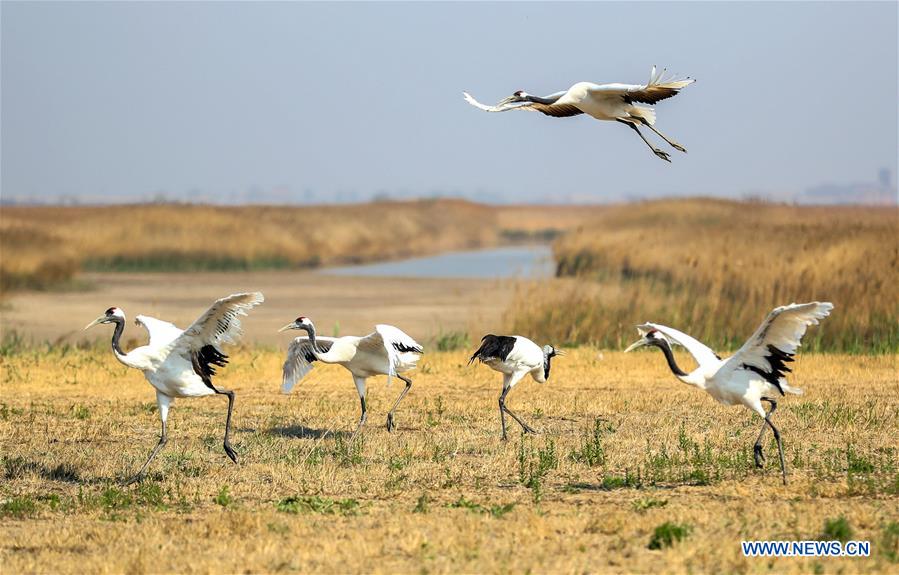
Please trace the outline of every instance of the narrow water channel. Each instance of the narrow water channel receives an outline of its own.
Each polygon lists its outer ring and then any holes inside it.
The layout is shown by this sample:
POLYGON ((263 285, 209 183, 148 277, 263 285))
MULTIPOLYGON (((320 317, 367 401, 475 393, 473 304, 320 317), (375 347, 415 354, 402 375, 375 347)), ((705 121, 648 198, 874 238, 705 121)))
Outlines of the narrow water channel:
POLYGON ((546 245, 525 245, 446 253, 433 256, 412 258, 404 260, 322 269, 319 273, 331 275, 354 276, 379 276, 435 278, 515 278, 530 279, 550 277, 554 274, 555 268, 550 247, 546 245))

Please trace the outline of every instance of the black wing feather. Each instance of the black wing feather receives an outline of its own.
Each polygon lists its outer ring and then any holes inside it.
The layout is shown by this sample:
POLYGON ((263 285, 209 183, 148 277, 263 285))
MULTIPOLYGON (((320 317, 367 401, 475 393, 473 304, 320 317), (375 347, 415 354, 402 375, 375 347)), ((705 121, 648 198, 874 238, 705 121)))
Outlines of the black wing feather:
POLYGON ((622 96, 623 100, 627 103, 639 102, 649 104, 654 104, 662 100, 673 97, 678 94, 680 89, 653 85, 644 87, 644 89, 631 91, 622 96))
POLYGON ((546 115, 554 117, 569 117, 578 115, 584 113, 578 108, 571 104, 553 104, 549 105, 541 104, 534 104, 532 108, 546 115))
POLYGON ((396 342, 392 345, 397 351, 402 353, 406 352, 423 353, 423 348, 420 346, 412 346, 406 345, 400 342, 396 342))
POLYGON ((199 350, 191 354, 191 360, 193 368, 196 374, 200 376, 204 384, 217 393, 217 389, 213 386, 211 379, 216 373, 215 366, 224 367, 228 362, 228 356, 219 351, 214 345, 205 345, 199 350))
POLYGON ((771 367, 771 371, 767 372, 761 368, 754 365, 742 364, 742 368, 755 372, 768 382, 777 388, 783 397, 784 393, 779 380, 793 371, 785 364, 794 361, 794 355, 783 351, 773 345, 769 344, 767 348, 769 352, 765 357, 771 367))
POLYGON ((483 336, 481 346, 474 353, 471 357, 468 363, 469 365, 477 359, 483 362, 492 359, 498 359, 505 361, 509 354, 512 350, 516 342, 516 338, 511 336, 499 336, 491 334, 483 336))

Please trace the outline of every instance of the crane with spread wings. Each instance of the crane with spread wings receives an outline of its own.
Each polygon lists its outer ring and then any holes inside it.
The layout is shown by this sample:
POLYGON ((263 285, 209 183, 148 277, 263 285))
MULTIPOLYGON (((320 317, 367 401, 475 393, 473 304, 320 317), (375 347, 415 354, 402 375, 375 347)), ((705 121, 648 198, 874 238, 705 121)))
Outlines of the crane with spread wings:
POLYGON ((308 335, 295 338, 290 344, 286 361, 283 367, 282 392, 289 393, 295 384, 312 370, 312 364, 317 361, 324 363, 341 365, 352 374, 361 404, 361 417, 353 435, 357 435, 367 419, 366 382, 369 377, 380 375, 388 375, 388 385, 394 376, 402 380, 405 386, 388 413, 386 426, 389 433, 395 429, 394 415, 399 404, 412 386, 412 379, 402 374, 415 368, 424 348, 399 328, 383 324, 375 325, 375 331, 363 337, 355 336, 332 337, 318 336, 313 323, 309 318, 301 316, 278 331, 297 330, 305 331, 308 335))
POLYGON ((146 328, 150 337, 149 343, 125 353, 119 345, 125 326, 125 313, 119 308, 113 306, 83 329, 99 324, 115 324, 112 339, 112 351, 120 363, 143 372, 147 380, 156 389, 157 405, 162 428, 159 441, 140 470, 128 483, 140 481, 146 476, 147 468, 167 442, 167 420, 169 410, 176 398, 201 397, 216 394, 228 397, 228 407, 224 439, 224 449, 229 458, 236 463, 237 456, 230 443, 230 432, 235 392, 215 386, 212 381, 218 367, 224 367, 229 359, 221 349, 223 345, 236 343, 241 334, 240 317, 264 301, 263 294, 257 292, 235 294, 218 300, 186 330, 181 330, 172 323, 139 314, 135 319, 136 323, 146 328))
POLYGON ((627 348, 625 353, 646 346, 657 347, 663 352, 670 370, 680 381, 705 391, 721 404, 729 406, 742 405, 765 419, 754 447, 755 466, 761 467, 764 461, 762 441, 767 426, 771 428, 778 446, 783 481, 786 485, 786 474, 784 456, 780 433, 770 419, 777 406, 776 397, 788 394, 802 394, 802 390, 787 383, 786 374, 792 371, 786 364, 792 362, 807 328, 828 316, 834 305, 828 302, 811 302, 777 307, 769 314, 749 340, 731 357, 724 359, 696 339, 675 329, 655 323, 646 323, 636 327, 642 338, 627 348), (680 345, 690 353, 699 366, 688 374, 678 365, 672 351, 672 344, 680 345), (770 410, 766 413, 762 402, 770 404, 770 410))
POLYGON ((586 114, 598 120, 618 122, 634 130, 658 158, 671 162, 669 154, 653 145, 640 130, 640 125, 648 128, 676 150, 687 152, 683 146, 664 135, 655 127, 656 113, 652 106, 660 101, 677 95, 679 91, 695 81, 689 77, 681 79, 665 76, 666 70, 658 71, 654 65, 648 83, 639 85, 618 83, 598 84, 587 82, 578 82, 568 89, 542 97, 532 95, 520 90, 493 106, 482 104, 468 93, 463 91, 465 101, 481 110, 489 112, 502 112, 518 110, 540 112, 548 116, 560 118, 586 114))

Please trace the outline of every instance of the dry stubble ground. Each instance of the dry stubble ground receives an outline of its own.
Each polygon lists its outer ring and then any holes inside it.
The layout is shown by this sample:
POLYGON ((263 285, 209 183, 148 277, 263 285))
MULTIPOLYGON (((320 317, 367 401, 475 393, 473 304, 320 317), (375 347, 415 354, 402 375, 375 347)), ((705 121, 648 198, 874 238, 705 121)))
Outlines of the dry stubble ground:
POLYGON ((466 367, 463 352, 427 354, 398 416, 398 431, 390 436, 383 427, 387 408, 401 387, 374 380, 370 386, 370 420, 362 443, 350 444, 347 434, 359 414, 352 380, 340 367, 320 366, 288 396, 278 394, 281 353, 249 348, 237 350, 217 383, 237 390, 234 439, 241 463, 233 466, 221 450, 225 398, 179 401, 171 415, 170 441, 144 484, 123 488, 116 483, 137 468, 155 443, 158 425, 152 391, 141 375, 118 365, 107 349, 12 353, 2 356, 0 557, 3 572, 359 572, 762 572, 766 571, 895 572, 899 541, 899 486, 896 442, 899 406, 895 356, 799 355, 793 379, 807 394, 783 400, 775 418, 784 435, 790 483, 781 486, 773 441, 767 445, 768 468, 755 471, 750 451, 760 422, 746 410, 725 407, 673 380, 657 353, 624 354, 583 348, 557 360, 550 384, 523 383, 510 395, 509 406, 544 433, 523 439, 514 428, 509 443, 500 442, 497 407, 500 377, 483 366, 466 367), (826 534, 872 541, 870 559, 750 559, 740 556, 742 539, 818 539, 826 534), (648 549, 656 527, 668 522, 684 527, 685 538, 661 549, 648 549), (824 525, 843 516, 849 529, 824 525))

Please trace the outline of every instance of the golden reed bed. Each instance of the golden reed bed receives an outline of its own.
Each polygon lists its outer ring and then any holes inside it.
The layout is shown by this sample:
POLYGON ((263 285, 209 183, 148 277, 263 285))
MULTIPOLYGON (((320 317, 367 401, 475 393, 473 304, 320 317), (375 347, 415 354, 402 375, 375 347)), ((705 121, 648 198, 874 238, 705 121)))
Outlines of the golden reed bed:
POLYGON ((612 207, 596 214, 592 221, 561 237, 553 244, 559 277, 571 279, 523 287, 507 318, 515 332, 539 334, 559 342, 592 343, 617 349, 629 342, 634 324, 650 320, 682 329, 713 347, 734 349, 746 341, 771 308, 793 302, 832 301, 836 310, 804 343, 805 348, 863 353, 899 351, 899 213, 895 208, 813 207, 707 200, 669 200, 612 207))
POLYGON ((833 301, 837 310, 805 343, 806 348, 857 353, 899 352, 899 222, 895 208, 808 207, 689 198, 613 206, 485 206, 462 201, 444 200, 319 207, 150 205, 106 207, 3 207, 0 211, 0 295, 11 290, 83 288, 78 271, 241 271, 308 268, 322 265, 380 260, 458 249, 492 246, 510 240, 553 239, 559 279, 540 283, 523 283, 505 318, 508 329, 567 344, 589 343, 618 349, 627 342, 634 324, 649 320, 680 327, 717 348, 737 348, 772 307, 796 301, 833 301))
POLYGON ((49 288, 72 279, 77 271, 237 271, 259 269, 293 269, 338 263, 354 263, 490 245, 497 241, 496 217, 492 209, 467 202, 449 200, 318 207, 255 206, 227 207, 196 205, 149 205, 93 207, 4 207, 0 213, 0 241, 4 254, 0 270, 0 289, 9 290, 49 288))
POLYGON ((36 289, 65 289, 79 271, 127 271, 134 272, 292 270, 328 265, 360 263, 490 246, 505 242, 550 238, 583 222, 605 208, 574 206, 489 206, 458 200, 426 200, 308 207, 280 206, 137 205, 94 207, 0 207, 0 293, 36 289))

